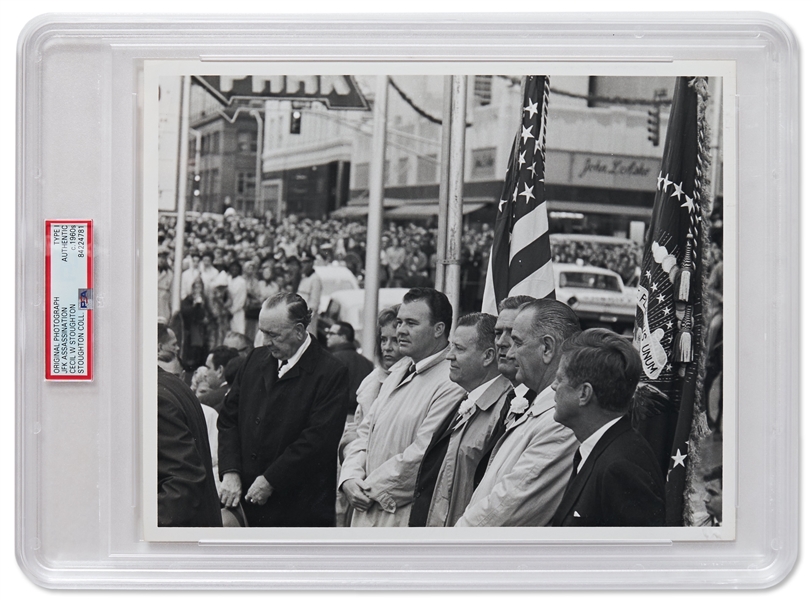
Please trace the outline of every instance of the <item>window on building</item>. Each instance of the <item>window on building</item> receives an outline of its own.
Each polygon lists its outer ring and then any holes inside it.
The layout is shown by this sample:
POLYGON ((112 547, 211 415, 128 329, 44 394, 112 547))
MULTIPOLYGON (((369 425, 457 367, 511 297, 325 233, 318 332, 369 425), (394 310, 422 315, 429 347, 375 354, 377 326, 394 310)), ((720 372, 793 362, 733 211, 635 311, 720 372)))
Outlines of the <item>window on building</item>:
POLYGON ((438 179, 438 167, 437 154, 432 154, 418 157, 417 178, 419 184, 436 183, 438 179))
POLYGON ((472 166, 471 177, 475 179, 492 179, 495 175, 495 165, 496 147, 478 149, 472 150, 472 166))
POLYGON ((485 106, 491 104, 492 92, 492 76, 476 75, 474 81, 474 98, 477 106, 485 106))
POLYGON ((210 154, 219 154, 220 150, 220 132, 218 131, 212 133, 210 137, 209 150, 210 154))
POLYGON ((246 131, 239 131, 237 134, 237 151, 241 153, 256 153, 257 139, 256 132, 246 131))
POLYGON ((241 171, 236 173, 236 195, 244 197, 253 197, 255 193, 255 172, 245 172, 241 171))
POLYGON ((368 189, 369 185, 370 166, 369 163, 360 163, 352 166, 354 173, 354 189, 368 189))
POLYGON ((399 185, 407 185, 408 181, 409 157, 402 157, 398 160, 397 183, 399 185))

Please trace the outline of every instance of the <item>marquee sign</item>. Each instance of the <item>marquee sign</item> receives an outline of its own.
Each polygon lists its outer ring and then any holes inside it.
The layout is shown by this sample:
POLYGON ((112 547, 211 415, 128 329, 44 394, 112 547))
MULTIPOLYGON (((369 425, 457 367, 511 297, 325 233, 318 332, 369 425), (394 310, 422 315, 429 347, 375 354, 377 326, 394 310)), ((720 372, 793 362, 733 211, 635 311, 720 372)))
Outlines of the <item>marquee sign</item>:
POLYGON ((202 86, 222 104, 228 106, 236 99, 279 99, 321 102, 331 109, 346 110, 370 110, 369 104, 352 76, 344 75, 315 75, 303 76, 280 75, 276 76, 247 76, 243 77, 223 76, 194 76, 192 80, 202 86))

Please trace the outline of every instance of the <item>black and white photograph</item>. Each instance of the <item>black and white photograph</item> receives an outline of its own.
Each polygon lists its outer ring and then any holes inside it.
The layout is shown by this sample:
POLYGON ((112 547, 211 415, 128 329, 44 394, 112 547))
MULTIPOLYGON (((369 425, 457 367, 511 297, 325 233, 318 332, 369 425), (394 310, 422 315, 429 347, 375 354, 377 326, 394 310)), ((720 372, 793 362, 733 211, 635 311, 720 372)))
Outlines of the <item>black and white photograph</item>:
POLYGON ((734 285, 723 285, 724 249, 735 262, 730 195, 734 184, 730 101, 736 82, 729 65, 712 61, 655 65, 494 64, 381 66, 307 63, 273 67, 157 61, 144 69, 144 236, 150 255, 144 262, 144 521, 147 540, 288 538, 457 540, 486 539, 735 539, 734 473, 735 437, 722 425, 736 410, 723 352, 725 313, 735 308, 734 285))

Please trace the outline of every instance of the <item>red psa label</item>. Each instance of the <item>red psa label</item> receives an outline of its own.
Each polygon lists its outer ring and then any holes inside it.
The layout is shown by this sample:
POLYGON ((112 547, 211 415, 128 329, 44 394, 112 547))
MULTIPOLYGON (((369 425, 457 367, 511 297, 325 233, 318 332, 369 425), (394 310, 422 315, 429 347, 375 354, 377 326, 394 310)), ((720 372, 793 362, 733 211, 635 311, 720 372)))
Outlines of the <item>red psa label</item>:
POLYGON ((45 349, 46 379, 61 381, 92 381, 93 351, 93 230, 92 220, 46 220, 45 225, 45 282, 46 298, 45 349))

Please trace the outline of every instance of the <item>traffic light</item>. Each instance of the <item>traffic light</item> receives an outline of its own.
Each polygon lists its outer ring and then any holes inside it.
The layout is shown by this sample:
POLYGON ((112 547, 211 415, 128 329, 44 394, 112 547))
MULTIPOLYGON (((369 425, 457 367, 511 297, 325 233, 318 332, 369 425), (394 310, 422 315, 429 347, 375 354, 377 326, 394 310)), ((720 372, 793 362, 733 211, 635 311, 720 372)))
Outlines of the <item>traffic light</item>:
POLYGON ((195 173, 193 180, 193 195, 195 198, 199 197, 201 193, 200 186, 201 177, 199 173, 195 173))
POLYGON ((290 134, 300 134, 301 130, 301 124, 302 114, 300 110, 292 110, 290 118, 290 134))
POLYGON ((655 147, 659 145, 660 137, 660 112, 659 105, 656 105, 649 108, 648 113, 647 121, 648 139, 655 147))

